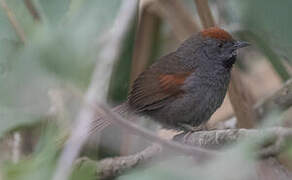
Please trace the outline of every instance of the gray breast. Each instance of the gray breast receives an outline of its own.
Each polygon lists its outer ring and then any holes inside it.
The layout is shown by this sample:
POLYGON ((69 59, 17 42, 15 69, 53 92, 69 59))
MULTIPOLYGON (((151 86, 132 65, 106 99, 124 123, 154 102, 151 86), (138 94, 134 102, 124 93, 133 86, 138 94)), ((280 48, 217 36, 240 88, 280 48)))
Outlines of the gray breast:
POLYGON ((223 101, 227 91, 230 79, 230 72, 223 69, 217 69, 212 71, 206 72, 197 72, 187 79, 188 83, 184 87, 191 100, 192 98, 192 103, 189 104, 192 106, 192 123, 189 123, 195 126, 207 121, 210 117, 216 110, 216 109, 220 107, 223 101))
POLYGON ((204 85, 212 95, 208 100, 212 109, 214 108, 216 110, 222 103, 226 94, 228 87, 230 79, 230 71, 223 69, 218 69, 209 74, 209 75, 206 79, 202 79, 202 81, 205 81, 204 85))

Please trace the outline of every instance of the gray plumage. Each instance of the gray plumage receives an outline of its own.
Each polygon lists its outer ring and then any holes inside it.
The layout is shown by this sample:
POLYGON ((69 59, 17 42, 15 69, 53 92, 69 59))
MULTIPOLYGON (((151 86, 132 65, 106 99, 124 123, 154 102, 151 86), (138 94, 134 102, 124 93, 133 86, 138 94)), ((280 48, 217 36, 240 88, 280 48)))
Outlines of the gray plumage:
MULTIPOLYGON (((178 49, 159 59, 152 65, 142 73, 139 76, 135 81, 129 94, 128 100, 116 109, 122 114, 128 111, 134 112, 138 114, 149 116, 160 123, 167 128, 181 129, 186 130, 184 125, 191 126, 198 126, 207 122, 213 113, 221 106, 227 91, 230 79, 232 66, 235 62, 237 54, 235 50, 248 45, 247 43, 233 40, 231 36, 224 30, 217 28, 211 28, 192 36, 182 43, 178 49)), ((100 119, 97 124, 107 124, 100 119)))

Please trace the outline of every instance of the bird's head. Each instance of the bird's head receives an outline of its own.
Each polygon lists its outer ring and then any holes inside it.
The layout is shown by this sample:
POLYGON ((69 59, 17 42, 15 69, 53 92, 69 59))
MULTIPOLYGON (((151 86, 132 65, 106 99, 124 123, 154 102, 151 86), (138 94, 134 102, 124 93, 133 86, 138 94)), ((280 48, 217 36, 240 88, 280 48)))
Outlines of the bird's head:
POLYGON ((229 33, 222 29, 217 27, 212 27, 202 31, 197 34, 192 36, 188 39, 183 44, 180 49, 188 49, 188 50, 192 49, 192 55, 194 52, 197 56, 202 57, 206 57, 203 59, 206 59, 217 62, 221 63, 221 62, 228 67, 231 67, 233 63, 234 64, 237 54, 237 49, 245 47, 250 45, 250 44, 244 41, 234 40, 232 36, 229 33))
POLYGON ((207 29, 200 32, 200 34, 202 37, 202 49, 209 58, 216 60, 223 61, 227 63, 229 62, 227 61, 234 61, 237 55, 237 49, 245 47, 250 45, 250 44, 244 41, 234 40, 230 34, 224 30, 216 27, 212 27, 207 29))

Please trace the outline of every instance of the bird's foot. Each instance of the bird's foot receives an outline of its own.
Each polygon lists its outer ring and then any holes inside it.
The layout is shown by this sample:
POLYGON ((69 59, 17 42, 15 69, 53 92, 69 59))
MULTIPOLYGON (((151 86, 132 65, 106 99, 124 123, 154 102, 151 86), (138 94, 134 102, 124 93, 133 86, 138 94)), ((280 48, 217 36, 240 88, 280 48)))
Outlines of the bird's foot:
POLYGON ((211 127, 209 126, 205 123, 203 124, 202 124, 198 126, 193 126, 186 124, 180 124, 180 126, 186 131, 183 133, 178 135, 178 137, 174 138, 177 139, 179 139, 179 135, 180 136, 183 135, 183 142, 185 142, 185 141, 192 133, 200 131, 205 131, 216 130, 216 128, 215 127, 211 127))
POLYGON ((186 124, 180 124, 180 125, 185 131, 189 132, 193 133, 191 132, 205 131, 209 130, 213 130, 216 128, 211 128, 206 124, 202 124, 198 126, 193 126, 186 124))

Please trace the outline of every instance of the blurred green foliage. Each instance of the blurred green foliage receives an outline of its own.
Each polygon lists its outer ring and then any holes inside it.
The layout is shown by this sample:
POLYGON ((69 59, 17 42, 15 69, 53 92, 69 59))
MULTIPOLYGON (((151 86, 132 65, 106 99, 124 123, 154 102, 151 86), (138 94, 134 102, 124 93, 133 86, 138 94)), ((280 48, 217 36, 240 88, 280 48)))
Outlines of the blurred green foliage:
POLYGON ((50 24, 55 25, 56 25, 62 21, 65 17, 66 13, 68 13, 70 2, 70 0, 39 0, 38 3, 41 8, 44 15, 43 18, 45 18, 45 21, 48 21, 50 24))
POLYGON ((292 47, 292 38, 291 34, 292 30, 292 21, 290 20, 291 14, 292 1, 288 0, 277 1, 271 0, 255 0, 257 1, 249 0, 242 1, 238 0, 227 0, 229 6, 227 6, 226 11, 229 13, 224 17, 228 20, 229 24, 240 24, 242 28, 248 30, 245 36, 249 36, 248 40, 252 39, 254 44, 259 47, 259 49, 267 58, 271 63, 275 70, 284 81, 288 80, 291 76, 283 64, 283 60, 287 60, 291 65, 292 61, 292 58, 290 58, 292 55, 291 51, 292 47), (252 34, 252 36, 248 35, 252 34))
MULTIPOLYGON (((111 26, 121 4, 120 0, 103 1, 89 0, 33 0, 41 17, 41 22, 34 21, 23 1, 15 0, 9 0, 7 3, 9 7, 15 14, 17 20, 24 31, 27 39, 26 44, 22 44, 16 35, 15 31, 8 20, 6 12, 0 6, 0 82, 1 86, 0 91, 0 137, 2 137, 11 130, 31 125, 46 120, 50 109, 52 105, 50 97, 48 93, 51 89, 57 89, 67 84, 77 89, 81 92, 87 88, 93 68, 98 59, 96 59, 98 53, 97 48, 98 40, 111 26)), ((41 129, 42 135, 37 146, 34 149, 34 153, 30 155, 27 159, 21 159, 19 163, 15 164, 10 161, 0 164, 1 170, 0 174, 4 179, 17 180, 51 179, 54 171, 59 150, 56 146, 56 141, 64 131, 50 125, 41 129)), ((88 166, 75 170, 71 179, 93 179, 93 171, 92 167, 88 166)), ((50 124, 56 121, 56 120, 50 120, 50 124)), ((75 101, 70 100, 71 103, 75 101)))
POLYGON ((64 0, 52 1, 44 0, 36 1, 36 6, 42 18, 42 23, 34 22, 23 1, 11 0, 8 5, 15 15, 21 26, 24 30, 28 40, 25 45, 21 44, 5 13, 1 7, 0 16, 0 82, 1 86, 0 91, 0 103, 3 114, 11 114, 12 111, 14 115, 3 115, 1 121, 3 131, 12 127, 8 124, 20 125, 26 122, 25 118, 21 121, 10 119, 12 117, 21 117, 23 113, 38 115, 34 119, 38 119, 39 115, 47 112, 50 102, 47 91, 67 84, 73 85, 82 91, 87 87, 97 57, 96 47, 98 38, 111 26, 120 4, 119 0, 103 2, 90 0, 86 1, 70 1, 64 0), (73 9, 70 3, 75 4, 73 9), (20 116, 16 115, 19 111, 20 116))

